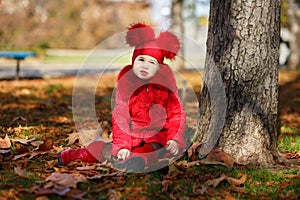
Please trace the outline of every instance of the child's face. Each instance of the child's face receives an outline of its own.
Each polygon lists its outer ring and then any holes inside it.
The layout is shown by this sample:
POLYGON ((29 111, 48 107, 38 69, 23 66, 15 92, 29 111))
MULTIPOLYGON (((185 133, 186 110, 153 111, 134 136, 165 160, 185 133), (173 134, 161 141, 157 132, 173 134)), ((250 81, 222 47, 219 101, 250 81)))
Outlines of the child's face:
POLYGON ((133 71, 136 76, 141 79, 146 80, 150 79, 156 75, 159 70, 159 64, 157 60, 153 57, 148 55, 138 55, 134 61, 133 67, 133 71))

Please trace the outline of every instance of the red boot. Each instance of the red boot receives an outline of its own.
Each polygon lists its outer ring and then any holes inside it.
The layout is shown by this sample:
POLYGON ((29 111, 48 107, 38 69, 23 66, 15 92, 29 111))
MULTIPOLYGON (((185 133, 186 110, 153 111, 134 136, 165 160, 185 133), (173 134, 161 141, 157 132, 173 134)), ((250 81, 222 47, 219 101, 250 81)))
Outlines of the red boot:
POLYGON ((81 148, 79 149, 69 149, 62 151, 58 153, 58 165, 63 166, 67 165, 70 162, 74 160, 80 160, 85 162, 89 162, 92 163, 97 161, 97 159, 93 156, 92 155, 87 149, 88 148, 81 148))
POLYGON ((74 160, 80 160, 86 162, 94 163, 95 162, 103 162, 104 160, 108 160, 110 159, 111 149, 111 143, 107 143, 102 141, 96 141, 89 144, 86 148, 74 149, 69 149, 58 153, 58 164, 62 166, 66 165, 70 162, 74 160))

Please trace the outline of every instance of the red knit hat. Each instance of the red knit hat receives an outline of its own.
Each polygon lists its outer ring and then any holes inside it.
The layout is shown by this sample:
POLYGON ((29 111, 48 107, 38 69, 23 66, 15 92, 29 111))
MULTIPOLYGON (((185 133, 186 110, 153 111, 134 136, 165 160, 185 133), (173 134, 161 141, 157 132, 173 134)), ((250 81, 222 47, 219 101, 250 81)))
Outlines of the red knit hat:
POLYGON ((135 48, 132 58, 132 64, 136 57, 140 55, 148 55, 153 57, 157 59, 158 63, 162 64, 165 58, 174 59, 178 52, 180 48, 180 43, 178 38, 172 33, 168 31, 161 32, 159 36, 155 39, 155 34, 153 29, 149 26, 142 23, 138 23, 129 27, 126 37, 126 43, 135 48))

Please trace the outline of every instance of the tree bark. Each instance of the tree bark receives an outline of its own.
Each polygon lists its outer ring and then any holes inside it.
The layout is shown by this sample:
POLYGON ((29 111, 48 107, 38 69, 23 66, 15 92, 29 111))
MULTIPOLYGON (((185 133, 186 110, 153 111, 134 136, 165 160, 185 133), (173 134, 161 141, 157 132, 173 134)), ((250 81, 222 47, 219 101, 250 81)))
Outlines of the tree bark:
POLYGON ((289 42, 290 46, 290 49, 291 53, 288 62, 288 67, 291 71, 292 70, 300 69, 300 39, 299 41, 300 35, 300 1, 290 0, 288 0, 288 12, 290 24, 291 37, 289 42))
MULTIPOLYGON (((184 45, 184 36, 183 38, 184 30, 184 22, 182 14, 183 4, 183 0, 172 0, 171 11, 171 30, 172 30, 180 34, 181 42, 182 46, 184 45)), ((173 65, 172 65, 174 69, 175 69, 178 71, 182 71, 184 68, 184 59, 183 61, 184 55, 184 47, 181 48, 181 50, 180 55, 177 56, 175 61, 173 65)))
POLYGON ((211 0, 207 46, 207 51, 203 86, 200 97, 200 117, 198 130, 195 139, 204 142, 200 150, 200 154, 206 154, 216 145, 234 157, 238 163, 257 163, 264 164, 273 163, 276 159, 278 155, 277 150, 277 120, 278 86, 279 41, 280 33, 280 0, 211 0))

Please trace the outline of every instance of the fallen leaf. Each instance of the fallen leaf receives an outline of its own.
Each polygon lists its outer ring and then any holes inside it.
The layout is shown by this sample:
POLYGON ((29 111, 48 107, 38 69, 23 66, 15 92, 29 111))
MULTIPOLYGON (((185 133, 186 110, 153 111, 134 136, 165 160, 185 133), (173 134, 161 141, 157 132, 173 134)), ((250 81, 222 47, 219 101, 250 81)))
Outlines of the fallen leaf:
POLYGON ((242 194, 246 194, 246 189, 243 187, 241 187, 231 186, 230 189, 231 190, 237 193, 242 194))
POLYGON ((10 153, 9 152, 11 151, 9 150, 0 150, 0 154, 10 153))
POLYGON ((219 195, 219 193, 217 189, 213 187, 209 187, 205 188, 205 192, 204 190, 205 194, 206 194, 213 197, 219 195))
POLYGON ((55 146, 56 145, 53 145, 53 149, 57 152, 60 152, 64 150, 64 148, 55 146))
POLYGON ((164 193, 167 192, 169 185, 171 185, 172 182, 169 180, 164 180, 160 183, 162 183, 163 187, 161 191, 164 193))
POLYGON ((234 200, 237 198, 235 198, 231 195, 229 191, 223 191, 222 193, 222 197, 223 196, 225 200, 234 200))
POLYGON ((11 146, 11 142, 7 134, 6 135, 4 139, 0 138, 0 148, 10 148, 11 146))
POLYGON ((187 153, 188 153, 188 157, 191 157, 196 154, 197 150, 203 143, 201 143, 197 141, 194 143, 193 144, 188 150, 187 153))
POLYGON ((290 159, 296 159, 300 158, 300 152, 288 152, 290 153, 285 153, 284 156, 285 158, 290 159))
POLYGON ((219 148, 218 147, 214 147, 212 151, 208 154, 206 158, 201 160, 201 163, 204 164, 221 164, 230 168, 232 168, 235 162, 234 158, 227 153, 223 151, 219 148))
POLYGON ((285 174, 284 177, 291 178, 293 178, 300 179, 300 174, 285 174))
POLYGON ((17 121, 27 121, 27 119, 21 116, 20 116, 13 118, 13 120, 11 122, 11 124, 13 124, 17 121))
POLYGON ((44 143, 43 143, 39 146, 39 150, 44 151, 48 151, 52 149, 53 147, 53 143, 52 139, 47 139, 49 140, 44 141, 44 143))
POLYGON ((112 189, 108 191, 107 198, 110 200, 119 200, 120 198, 120 194, 118 194, 118 192, 112 189))
POLYGON ((13 160, 16 160, 20 158, 24 157, 28 155, 31 155, 33 153, 29 152, 25 152, 25 153, 18 155, 14 156, 13 160))
POLYGON ((3 199, 8 199, 17 200, 20 198, 18 197, 19 191, 15 188, 8 188, 10 189, 6 190, 1 189, 1 197, 3 197, 3 199))
POLYGON ((189 168, 191 167, 199 164, 201 162, 199 161, 195 161, 189 162, 185 160, 181 161, 172 163, 176 166, 175 167, 181 170, 186 170, 184 169, 189 168))
POLYGON ((219 184, 221 182, 227 178, 228 177, 224 174, 222 174, 221 177, 215 179, 209 180, 207 180, 204 184, 208 186, 210 186, 217 187, 219 184))
POLYGON ((211 158, 206 158, 201 160, 200 159, 199 163, 207 165, 222 165, 227 167, 227 165, 225 163, 214 160, 209 159, 211 158))
POLYGON ((46 196, 38 196, 40 197, 36 197, 35 200, 48 200, 48 197, 46 196))
POLYGON ((86 146, 90 144, 90 143, 94 141, 101 140, 102 130, 103 129, 93 129, 91 130, 83 130, 79 132, 78 133, 80 143, 84 146, 86 146))
POLYGON ((34 157, 38 155, 42 155, 47 153, 50 151, 35 151, 31 153, 29 158, 27 159, 32 159, 34 157))
POLYGON ((34 137, 30 139, 14 139, 10 140, 13 142, 17 142, 25 145, 28 145, 28 143, 33 141, 37 138, 35 137, 34 137))
POLYGON ((44 141, 34 141, 30 143, 32 145, 36 147, 38 147, 44 143, 44 141))
POLYGON ((243 175, 240 179, 236 179, 231 177, 227 177, 226 179, 229 183, 229 184, 233 186, 237 186, 244 185, 246 181, 247 177, 247 174, 243 174, 243 175))
POLYGON ((32 191, 37 195, 41 195, 46 196, 53 195, 51 194, 67 197, 71 197, 71 199, 78 199, 82 200, 84 195, 86 195, 86 192, 81 191, 76 189, 72 189, 68 187, 54 188, 36 187, 36 186, 32 188, 32 191))
POLYGON ((18 167, 14 167, 14 172, 20 176, 23 177, 27 177, 27 173, 26 170, 21 168, 21 166, 16 166, 18 167))
POLYGON ((96 179, 100 179, 104 177, 109 177, 118 176, 122 174, 123 173, 118 171, 113 173, 108 174, 104 174, 96 175, 91 177, 87 177, 87 179, 91 180, 96 179))
POLYGON ((97 167, 93 165, 92 166, 88 166, 76 167, 77 170, 82 171, 84 171, 93 170, 97 167))
POLYGON ((207 180, 205 183, 205 185, 210 186, 217 187, 221 181, 222 182, 223 180, 227 180, 230 185, 233 186, 237 186, 244 185, 246 181, 247 177, 247 174, 243 174, 241 178, 240 179, 236 179, 231 177, 229 177, 224 174, 223 174, 218 178, 210 180, 207 180))
POLYGON ((46 178, 46 181, 52 181, 54 183, 64 186, 73 187, 71 188, 76 188, 78 182, 87 182, 87 178, 83 175, 79 174, 75 174, 61 173, 57 173, 55 172, 50 175, 50 176, 46 178))
POLYGON ((79 140, 79 137, 77 132, 75 132, 70 134, 69 134, 67 139, 68 141, 68 145, 72 145, 73 144, 78 140, 79 140))

